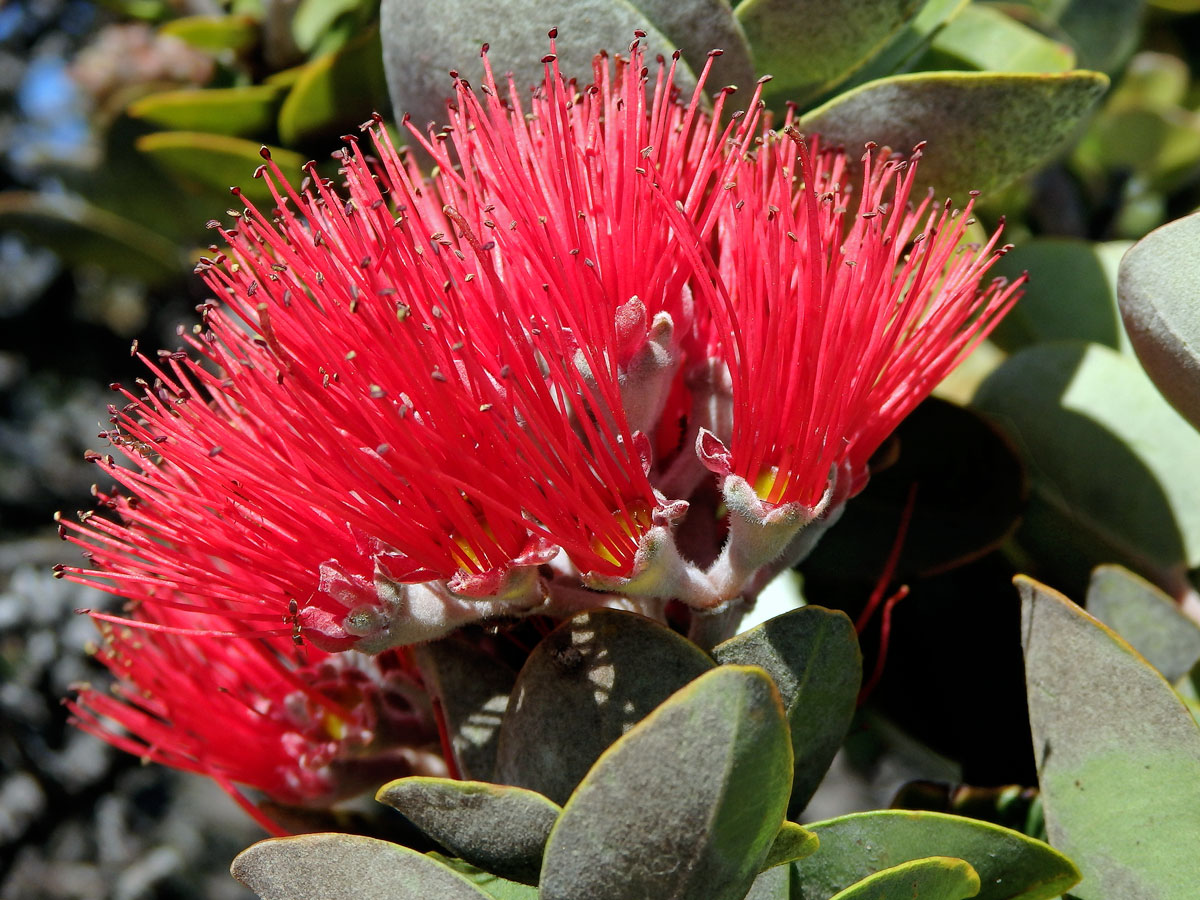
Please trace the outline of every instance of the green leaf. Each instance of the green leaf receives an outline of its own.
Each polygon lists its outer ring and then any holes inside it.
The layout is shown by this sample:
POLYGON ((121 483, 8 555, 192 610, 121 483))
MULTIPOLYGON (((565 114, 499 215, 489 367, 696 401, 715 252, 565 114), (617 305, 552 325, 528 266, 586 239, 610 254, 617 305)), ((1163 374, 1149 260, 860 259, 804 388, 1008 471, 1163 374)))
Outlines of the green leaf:
POLYGON ((794 757, 793 793, 789 805, 789 818, 800 814, 824 776, 846 734, 855 711, 862 674, 862 658, 854 626, 845 613, 810 605, 785 613, 728 640, 714 648, 713 655, 722 664, 757 665, 768 672, 780 692, 788 722, 794 757))
POLYGON ((807 825, 821 840, 816 854, 793 864, 793 900, 823 900, 871 875, 906 862, 935 855, 964 859, 974 867, 982 883, 979 900, 1049 900, 1079 881, 1079 873, 1068 858, 1044 843, 996 825, 941 813, 892 810, 858 813, 807 825))
POLYGON ((745 900, 790 900, 790 868, 783 866, 777 866, 762 871, 755 879, 745 900))
POLYGON ((774 840, 763 864, 764 870, 778 866, 807 857, 818 849, 819 840, 816 835, 799 825, 785 820, 774 840))
POLYGON ((253 47, 259 40, 259 24, 254 18, 244 15, 234 15, 216 16, 199 15, 177 18, 165 23, 158 29, 161 34, 173 36, 198 49, 215 53, 228 50, 243 52, 253 47))
POLYGON ((778 101, 801 101, 840 81, 864 63, 887 43, 921 6, 920 0, 744 0, 734 10, 750 42, 758 70, 774 77, 768 86, 769 96, 778 101))
POLYGON ((1086 602, 1088 612, 1127 641, 1169 681, 1174 683, 1187 674, 1200 659, 1200 627, 1183 613, 1171 597, 1150 583, 1120 566, 1104 565, 1093 571, 1086 602))
MULTIPOLYGON (((444 124, 447 119, 445 100, 454 94, 448 71, 454 69, 475 86, 482 84, 483 69, 479 56, 481 44, 490 43, 489 60, 498 77, 511 70, 522 96, 529 86, 542 83, 544 68, 540 60, 548 53, 549 43, 546 36, 547 19, 545 0, 507 0, 503 3, 480 4, 477 0, 382 0, 381 31, 389 92, 397 121, 410 112, 415 125, 423 130, 428 122, 444 124)), ((627 0, 574 0, 555 45, 560 68, 567 77, 578 77, 581 84, 591 82, 593 56, 602 48, 624 54, 635 30, 647 33, 643 43, 654 52, 669 54, 677 46, 646 15, 627 0)), ((681 60, 676 79, 685 91, 696 83, 691 66, 702 66, 703 60, 681 60)))
POLYGON ((1069 36, 1077 51, 1080 65, 1109 72, 1117 70, 1137 45, 1145 0, 1068 0, 1057 15, 1058 26, 1069 36))
POLYGON ((915 61, 931 46, 933 39, 969 5, 970 0, 928 0, 914 17, 908 20, 886 46, 843 84, 846 89, 912 68, 915 61))
POLYGON ((131 104, 126 111, 129 115, 164 128, 242 136, 263 135, 273 128, 282 93, 278 86, 257 85, 236 88, 175 90, 151 94, 131 104))
POLYGON ((826 145, 845 145, 853 158, 868 140, 906 153, 923 140, 929 143, 920 166, 922 184, 933 185, 940 195, 965 195, 969 190, 993 191, 1048 160, 1063 147, 1106 89, 1108 77, 1096 72, 1075 71, 1061 74, 1011 74, 951 72, 898 75, 865 84, 839 96, 800 118, 801 130, 820 134, 826 145))
POLYGON ((1081 900, 1109 900, 1116 897, 1144 897, 1159 900, 1192 900, 1200 883, 1200 858, 1194 841, 1200 832, 1200 728, 1168 683, 1120 637, 1058 593, 1022 575, 1015 580, 1022 596, 1022 627, 1031 725, 1049 839, 1078 863, 1084 879, 1071 893, 1081 900))
POLYGON ((410 849, 373 838, 343 834, 311 834, 262 841, 251 846, 236 857, 231 867, 233 876, 252 890, 263 900, 430 900, 487 900, 488 896, 468 879, 433 859, 410 849))
POLYGON ((599 608, 580 614, 561 624, 537 645, 519 674, 500 732, 495 781, 535 790, 558 803, 565 802, 593 764, 608 747, 677 690, 715 666, 711 659, 686 639, 662 625, 635 614, 599 608))
POLYGON ((707 55, 713 48, 722 49, 722 55, 714 62, 709 89, 710 93, 721 86, 733 84, 742 89, 747 97, 751 94, 757 77, 749 43, 742 26, 734 14, 729 0, 631 0, 631 4, 639 10, 682 51, 684 58, 695 71, 702 69, 707 55))
POLYGON ((1121 264, 1118 283, 1119 302, 1126 327, 1135 350, 1147 373, 1170 403, 1196 427, 1200 429, 1200 316, 1197 312, 1197 286, 1200 282, 1200 216, 1199 212, 1164 225, 1145 237, 1128 252, 1121 264))
POLYGON ((281 139, 288 144, 294 144, 316 135, 337 133, 364 121, 387 102, 386 82, 382 66, 382 51, 378 29, 374 26, 335 52, 322 56, 305 66, 289 92, 279 112, 278 126, 281 139))
POLYGON ((65 263, 98 265, 110 271, 134 276, 149 283, 161 283, 180 276, 185 270, 183 258, 175 244, 136 222, 72 197, 34 192, 7 191, 0 193, 0 229, 20 232, 31 242, 53 250, 65 263))
POLYGON ((1134 360, 1098 344, 1060 343, 1030 347, 1012 356, 983 383, 972 401, 1014 439, 1030 467, 1033 496, 1017 540, 1058 578, 1082 585, 1095 565, 1115 560, 1147 575, 1164 587, 1181 585, 1182 569, 1200 564, 1200 468, 1180 464, 1180 460, 1200 459, 1200 436, 1164 402, 1134 360))
POLYGON ((992 274, 1013 278, 1026 271, 1031 275, 1022 298, 992 333, 991 340, 1009 352, 1033 343, 1072 339, 1081 339, 1123 350, 1128 345, 1116 301, 1116 265, 1128 242, 1095 243, 1063 238, 1043 238, 1021 244, 996 262, 992 274))
POLYGON ((453 854, 489 872, 527 884, 536 884, 546 841, 561 808, 538 793, 515 787, 432 777, 409 777, 390 782, 378 791, 375 799, 397 809, 426 834, 453 854))
POLYGON ((538 900, 537 887, 501 878, 489 872, 471 865, 462 860, 450 858, 435 852, 425 854, 465 877, 495 900, 538 900))
POLYGON ((300 0, 291 21, 292 35, 297 47, 306 53, 313 50, 339 17, 354 12, 361 6, 365 6, 364 0, 300 0))
POLYGON ((466 778, 490 780, 494 772, 500 727, 517 674, 505 664, 484 653, 476 646, 456 635, 444 639, 417 647, 414 651, 423 679, 433 698, 440 704, 459 773, 466 778))
POLYGON ((802 566, 807 575, 872 586, 883 571, 910 501, 913 509, 895 573, 896 581, 925 577, 956 568, 999 547, 1015 531, 1028 494, 1025 472, 1012 447, 996 427, 978 413, 938 398, 924 400, 901 424, 893 436, 894 462, 872 476, 863 492, 847 505, 837 528, 829 530, 802 566))
POLYGON ((681 689, 603 754, 571 797, 549 838, 542 871, 540 900, 579 900, 586 897, 625 900, 647 897, 702 897, 706 900, 742 900, 751 887, 782 824, 790 790, 792 762, 783 710, 774 684, 764 671, 755 667, 721 666, 681 689))
MULTIPOLYGON (((253 177, 256 170, 263 162, 261 154, 262 145, 256 142, 230 136, 195 132, 171 131, 146 134, 135 142, 136 149, 150 158, 159 166, 183 184, 198 190, 209 190, 226 193, 231 185, 240 187, 245 196, 254 202, 270 202, 271 195, 264 181, 253 177)), ((286 177, 292 178, 300 175, 305 158, 290 150, 271 147, 269 152, 286 177)))
POLYGON ((977 895, 980 889, 980 878, 972 866, 963 860, 945 857, 930 857, 909 862, 878 872, 836 894, 831 900, 897 900, 901 897, 916 900, 963 900, 977 895))
POLYGON ((972 3, 942 29, 932 43, 932 49, 922 67, 929 69, 962 68, 1003 72, 1063 72, 1075 67, 1075 56, 1070 48, 1039 33, 996 8, 972 3))

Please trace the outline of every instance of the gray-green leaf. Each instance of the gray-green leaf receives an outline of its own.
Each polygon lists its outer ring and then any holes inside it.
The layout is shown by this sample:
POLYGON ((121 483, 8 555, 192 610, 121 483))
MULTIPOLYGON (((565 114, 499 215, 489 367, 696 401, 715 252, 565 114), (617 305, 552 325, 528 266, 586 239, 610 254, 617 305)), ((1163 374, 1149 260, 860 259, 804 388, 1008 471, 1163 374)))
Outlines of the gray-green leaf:
POLYGON ((821 839, 818 852, 793 865, 793 900, 823 900, 873 874, 907 862, 936 855, 964 859, 976 869, 982 884, 978 900, 1050 900, 1077 883, 1080 875, 1070 860, 1049 846, 1017 832, 989 823, 941 813, 891 810, 853 814, 807 825, 821 839))
POLYGON ((509 786, 432 777, 409 777, 390 782, 378 791, 376 799, 397 809, 415 825, 453 854, 482 869, 522 883, 536 884, 546 841, 561 808, 537 792, 509 786))
POLYGON ((720 666, 679 691, 605 752, 572 796, 549 837, 542 872, 540 900, 619 900, 703 898, 707 900, 742 900, 751 887, 782 824, 790 788, 792 765, 786 722, 778 694, 770 677, 758 667, 720 666))
POLYGON ((1118 282, 1119 302, 1127 331, 1143 366, 1163 395, 1196 427, 1200 429, 1200 212, 1164 225, 1145 237, 1128 252, 1122 261, 1118 282))
POLYGON ((255 892, 263 900, 430 900, 488 900, 488 895, 473 885, 471 881, 429 857, 408 848, 364 836, 330 833, 271 839, 254 844, 236 857, 231 867, 233 876, 255 892))
POLYGON ((788 816, 796 817, 808 803, 841 745, 853 717, 862 675, 862 658, 854 626, 845 613, 810 605, 778 616, 717 646, 712 653, 720 663, 759 665, 769 673, 779 689, 788 720, 795 762, 793 790, 788 816))
POLYGON ((1058 74, 938 72, 894 76, 873 81, 838 96, 802 117, 800 127, 807 133, 819 133, 827 145, 844 145, 854 159, 868 140, 906 154, 922 140, 929 143, 921 165, 921 183, 934 186, 939 195, 965 196, 969 190, 993 191, 1048 160, 1061 149, 1107 88, 1108 77, 1096 72, 1074 71, 1058 74))
POLYGON ((829 900, 897 900, 902 897, 914 900, 963 900, 976 896, 980 889, 980 878, 972 866, 964 860, 945 857, 930 857, 901 864, 878 872, 836 894, 829 900))
POLYGON ((1200 880, 1200 854, 1196 854, 1196 835, 1200 833, 1200 728, 1169 684, 1122 639, 1062 595, 1022 575, 1015 580, 1022 596, 1022 627, 1031 725, 1049 839, 1078 863, 1084 879, 1071 893, 1082 900, 1110 900, 1117 897, 1193 900, 1200 880))
POLYGON ((1184 461, 1200 459, 1200 436, 1165 403, 1133 359, 1102 346, 1063 342, 1030 347, 1012 356, 983 383, 972 402, 1011 435, 1030 467, 1032 498, 1018 540, 1061 579, 1082 583, 1097 564, 1117 560, 1147 575, 1165 588, 1181 583, 1183 569, 1200 564, 1200 469, 1184 461))
POLYGON ((840 81, 864 63, 887 43, 923 4, 922 0, 743 0, 735 10, 753 50, 756 67, 763 73, 774 77, 768 88, 771 97, 799 102, 840 81))
POLYGON ((520 672, 500 732, 495 781, 532 789, 560 804, 565 801, 604 750, 681 687, 715 666, 712 659, 684 638, 660 624, 632 613, 600 609, 577 615, 554 630, 539 643, 520 672))
POLYGON ((1200 627, 1182 612, 1174 600, 1155 586, 1121 566, 1104 564, 1093 571, 1087 594, 1086 604, 1088 612, 1120 635, 1140 653, 1172 684, 1187 674, 1200 659, 1200 627))

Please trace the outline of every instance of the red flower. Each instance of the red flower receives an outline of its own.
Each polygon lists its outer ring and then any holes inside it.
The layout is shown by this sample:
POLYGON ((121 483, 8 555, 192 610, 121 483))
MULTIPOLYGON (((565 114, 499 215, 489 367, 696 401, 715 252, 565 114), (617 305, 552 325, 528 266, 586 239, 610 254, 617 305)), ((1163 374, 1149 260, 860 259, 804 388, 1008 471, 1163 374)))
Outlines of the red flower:
POLYGON ((815 137, 806 141, 788 120, 781 132, 766 135, 755 159, 742 168, 719 224, 717 262, 707 261, 718 288, 704 286, 711 348, 728 366, 732 397, 732 427, 721 443, 706 438, 700 452, 716 472, 741 476, 768 504, 818 507, 837 472, 842 500, 866 485, 868 460, 901 421, 985 337, 1020 296, 1020 283, 996 279, 980 290, 980 280, 1007 247, 998 247, 999 230, 981 246, 964 243, 975 196, 961 212, 928 196, 911 199, 921 148, 906 159, 880 157, 872 145, 862 157, 861 172, 853 172, 841 150, 824 150, 815 137))
MULTIPOLYGON (((402 650, 371 657, 310 651, 304 663, 289 658, 290 642, 230 640, 217 635, 177 634, 172 625, 193 616, 147 610, 137 629, 109 621, 98 621, 104 643, 97 656, 120 677, 114 695, 84 686, 70 703, 77 725, 142 758, 213 778, 271 833, 284 831, 245 796, 240 786, 254 788, 280 804, 324 805, 410 771, 420 747, 437 744, 437 734, 419 681, 402 650)), ((208 626, 218 632, 224 623, 213 619, 208 626)))
MULTIPOLYGON (((125 749, 287 802, 327 802, 429 737, 416 677, 399 646, 434 639, 468 621, 613 603, 661 614, 666 599, 710 610, 756 593, 776 570, 795 561, 850 494, 865 484, 868 460, 893 428, 992 327, 1019 294, 1019 284, 978 284, 1002 248, 962 246, 969 213, 910 199, 919 150, 908 161, 865 155, 859 189, 844 156, 803 142, 790 125, 755 136, 759 103, 720 127, 725 91, 706 115, 698 91, 682 103, 673 85, 674 65, 661 65, 647 101, 648 72, 635 42, 628 62, 597 60, 593 87, 562 81, 553 56, 527 116, 512 84, 502 91, 488 72, 478 95, 460 80, 446 129, 414 138, 437 166, 428 180, 373 121, 374 157, 354 137, 339 155, 342 193, 313 166, 298 189, 267 159, 273 209, 246 206, 229 229, 213 223, 229 247, 198 267, 217 296, 183 349, 146 362, 152 378, 113 412, 111 441, 133 466, 108 468, 127 493, 97 494, 105 513, 62 525, 93 566, 62 571, 130 599, 128 624, 109 629, 103 658, 124 685, 118 699, 85 690, 74 705, 83 725, 125 749), (729 527, 718 522, 710 496, 675 534, 705 475, 701 462, 720 474, 729 527), (315 644, 306 663, 291 659, 291 642, 315 644), (377 657, 325 655, 352 647, 377 657)), ((714 640, 728 617, 698 619, 714 640)))
POLYGON ((721 127, 699 109, 699 88, 686 105, 677 99, 672 66, 660 68, 648 108, 645 70, 635 41, 631 62, 596 63, 597 86, 581 91, 559 78, 553 55, 547 57, 547 79, 526 117, 511 84, 504 97, 489 73, 480 98, 460 80, 449 127, 430 138, 412 133, 438 164, 436 179, 424 181, 413 160, 395 151, 379 121, 371 124, 378 160, 369 159, 354 137, 340 154, 345 196, 310 166, 305 186, 296 190, 269 160, 262 170, 276 202, 270 212, 247 203, 232 229, 213 224, 231 248, 199 267, 222 303, 203 306, 204 324, 181 350, 147 363, 154 380, 113 413, 112 441, 135 467, 110 470, 130 495, 100 498, 119 518, 91 517, 83 526, 67 525, 96 568, 66 571, 148 605, 227 616, 239 630, 287 634, 296 615, 304 633, 326 649, 378 649, 437 636, 466 620, 538 607, 546 596, 535 569, 563 550, 576 571, 617 578, 631 573, 641 537, 667 513, 648 476, 651 433, 679 361, 679 335, 691 328, 690 276, 668 222, 677 209, 702 228, 715 227, 724 176, 739 163, 727 144, 753 137, 747 125, 721 127))

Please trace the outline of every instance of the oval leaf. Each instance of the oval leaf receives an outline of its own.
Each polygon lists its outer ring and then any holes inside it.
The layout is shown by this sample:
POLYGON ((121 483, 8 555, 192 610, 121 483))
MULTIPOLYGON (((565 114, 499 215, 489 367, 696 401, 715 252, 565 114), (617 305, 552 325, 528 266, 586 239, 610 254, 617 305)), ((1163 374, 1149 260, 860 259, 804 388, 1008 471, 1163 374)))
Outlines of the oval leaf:
MULTIPOLYGON (((498 76, 511 71, 520 94, 542 81, 544 68, 540 60, 549 52, 545 28, 559 22, 563 27, 556 44, 560 69, 567 78, 578 78, 581 84, 590 82, 594 55, 601 49, 623 53, 637 30, 646 32, 645 41, 653 52, 671 53, 676 44, 664 35, 645 14, 626 0, 508 0, 504 3, 481 4, 475 0, 383 0, 381 8, 383 55, 390 96, 397 121, 407 112, 422 130, 429 123, 444 124, 447 119, 446 100, 454 94, 448 73, 452 68, 474 85, 482 84, 483 69, 479 57, 481 44, 490 43, 489 60, 498 76), (547 23, 543 28, 531 23, 547 23)), ((683 60, 676 74, 682 87, 694 86, 695 76, 683 60)), ((699 66, 703 59, 690 62, 699 66)))
POLYGON ((1125 639, 1170 682, 1176 682, 1190 671, 1200 658, 1200 627, 1186 615, 1169 595, 1121 566, 1105 565, 1097 568, 1092 574, 1086 602, 1088 612, 1125 639))
POLYGON ((237 52, 248 50, 259 41, 259 24, 252 16, 244 15, 210 16, 206 14, 176 18, 165 23, 158 29, 161 34, 173 36, 198 49, 214 53, 230 50, 237 52))
POLYGON ((1062 74, 1008 74, 951 72, 899 75, 871 82, 839 96, 800 118, 800 128, 809 133, 819 133, 828 145, 845 145, 853 158, 868 140, 906 153, 922 141, 930 142, 921 163, 921 183, 933 186, 940 195, 965 195, 969 190, 993 191, 1051 158, 1067 141, 1107 88, 1108 77, 1096 72, 1076 71, 1062 74))
POLYGON ((1075 57, 1070 48, 1046 37, 996 8, 972 3, 940 32, 933 42, 931 51, 922 62, 926 69, 946 69, 963 68, 1003 72, 1062 72, 1075 67, 1075 57))
POLYGON ((509 667, 458 636, 451 637, 415 648, 414 653, 424 681, 432 696, 440 704, 459 774, 466 778, 490 780, 494 772, 500 727, 517 674, 509 667))
POLYGON ((378 791, 376 799, 397 809, 427 835, 456 856, 489 872, 527 884, 536 884, 546 841, 561 810, 559 806, 536 792, 508 786, 431 777, 410 777, 392 781, 378 791))
POLYGON ((1013 437, 1030 466, 1032 494, 1027 516, 1017 538, 1058 579, 1082 585, 1095 565, 1117 559, 1168 587, 1182 577, 1182 567, 1200 565, 1200 468, 1180 464, 1181 460, 1200 459, 1200 436, 1164 402, 1134 360, 1100 345, 1059 343, 1030 347, 1012 356, 982 384, 973 401, 1013 437))
POLYGON ((540 890, 541 900, 668 898, 703 897, 707 900, 743 900, 753 883, 782 824, 790 788, 792 762, 783 710, 775 687, 763 669, 722 665, 680 690, 604 753, 567 803, 547 845, 540 890))
POLYGON ((557 803, 564 803, 603 751, 677 690, 714 667, 714 661, 687 640, 662 625, 632 613, 601 609, 574 616, 539 642, 519 674, 500 732, 495 781, 536 790, 557 803))
MULTIPOLYGON (((256 170, 263 162, 260 143, 225 135, 193 132, 171 131, 147 134, 137 139, 134 146, 179 181, 199 189, 215 190, 224 193, 232 186, 239 186, 246 197, 255 202, 270 202, 271 195, 264 181, 253 177, 256 170)), ((270 148, 273 159, 283 172, 290 177, 299 174, 306 159, 295 152, 279 148, 270 148)))
POLYGON ((1197 312, 1200 287, 1200 216, 1199 212, 1164 225, 1145 237, 1128 251, 1121 264, 1118 283, 1119 301, 1126 328, 1142 365, 1165 397, 1196 427, 1200 429, 1200 316, 1197 312))
POLYGON ((854 714, 862 676, 862 658, 854 626, 845 613, 811 605, 780 615, 717 646, 712 653, 721 664, 757 665, 768 672, 780 692, 788 721, 794 756, 793 794, 789 804, 789 817, 795 818, 808 803, 841 745, 854 714))
POLYGON ((1018 576, 1031 725, 1049 839, 1078 863, 1084 879, 1071 893, 1082 900, 1108 900, 1115 897, 1144 897, 1159 900, 1190 900, 1200 882, 1200 860, 1194 839, 1200 832, 1200 728, 1168 683, 1120 637, 1058 593, 1024 576, 1018 576))
POLYGON ((821 839, 817 853, 793 865, 794 885, 792 900, 823 900, 873 874, 903 863, 935 855, 967 860, 977 872, 981 881, 980 900, 1045 900, 1056 897, 1079 881, 1079 873, 1069 859, 1046 844, 997 825, 940 813, 890 810, 852 814, 806 826, 821 839))
POLYGON ((714 49, 722 49, 722 54, 714 63, 710 92, 717 87, 732 84, 744 89, 748 97, 756 81, 755 68, 746 34, 731 8, 730 0, 630 0, 646 17, 682 51, 683 59, 698 72, 703 67, 707 54, 714 49))
POLYGON ((766 869, 756 877, 745 900, 790 900, 790 885, 791 881, 790 868, 780 866, 766 869))
POLYGON ((337 51, 322 56, 303 67, 279 111, 278 127, 281 140, 288 144, 294 144, 317 135, 339 133, 362 122, 387 103, 387 89, 382 64, 382 50, 378 27, 372 27, 337 51))
POLYGON ((894 900, 901 897, 916 900, 962 900, 976 896, 980 889, 980 878, 971 865, 960 859, 941 857, 932 857, 913 861, 880 871, 836 894, 829 900, 894 900))
POLYGON ((970 0, 928 0, 913 17, 906 22, 884 48, 844 83, 844 90, 876 79, 911 69, 919 58, 929 47, 937 34, 969 5, 970 0))
POLYGON ((282 95, 282 88, 272 85, 257 85, 236 88, 164 91, 147 96, 131 104, 126 111, 129 115, 164 128, 243 136, 263 135, 272 129, 282 95))
POLYGON ((402 846, 371 838, 344 834, 311 834, 294 837, 271 839, 254 844, 236 857, 231 867, 233 876, 252 890, 263 900, 427 900, 435 897, 439 900, 487 900, 488 895, 473 885, 471 881, 431 858, 402 846))
POLYGON ((884 46, 923 4, 918 0, 744 0, 736 7, 736 14, 750 42, 758 70, 774 77, 767 90, 772 98, 799 102, 842 80, 884 46))

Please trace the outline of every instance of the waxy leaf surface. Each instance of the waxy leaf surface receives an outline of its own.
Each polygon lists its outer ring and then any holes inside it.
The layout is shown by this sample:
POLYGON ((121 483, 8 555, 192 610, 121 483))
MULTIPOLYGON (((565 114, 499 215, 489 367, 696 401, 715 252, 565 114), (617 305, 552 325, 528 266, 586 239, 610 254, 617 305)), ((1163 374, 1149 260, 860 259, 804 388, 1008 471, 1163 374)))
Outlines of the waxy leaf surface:
POLYGON ((926 900, 962 900, 976 896, 980 889, 980 878, 971 865, 960 859, 944 857, 931 857, 901 864, 878 872, 834 895, 830 900, 926 900))
POLYGON ((495 781, 535 790, 557 803, 564 803, 603 751, 678 689, 715 666, 710 658, 690 642, 664 626, 633 613, 599 609, 577 615, 554 630, 537 645, 520 672, 500 732, 495 781))
POLYGON ((1172 684, 1187 674, 1200 659, 1200 626, 1182 612, 1179 606, 1170 596, 1139 576, 1118 565, 1103 565, 1093 571, 1085 603, 1089 613, 1118 634, 1151 663, 1172 684))
POLYGON ((961 68, 1003 72, 1061 72, 1074 68, 1075 58, 1070 48, 1017 21, 997 8, 971 3, 934 38, 931 53, 923 61, 924 67, 930 69, 948 69, 961 68))
POLYGON ((923 4, 920 0, 753 0, 743 0, 736 8, 736 14, 752 46, 757 70, 774 78, 767 88, 772 97, 799 102, 846 77, 886 44, 923 4))
POLYGON ((824 900, 879 871, 934 855, 967 860, 978 874, 981 884, 979 900, 1050 900, 1077 883, 1080 876, 1070 860, 1046 844, 997 825, 940 813, 891 810, 853 814, 807 825, 821 839, 817 853, 792 865, 793 877, 792 900, 824 900))
MULTIPOLYGON (((489 59, 499 79, 511 71, 522 96, 528 87, 542 82, 544 69, 540 61, 548 52, 547 28, 562 25, 556 48, 560 69, 567 78, 578 78, 581 85, 592 82, 592 59, 599 50, 625 54, 635 31, 646 32, 645 43, 653 53, 671 54, 680 41, 666 36, 645 12, 626 0, 507 0, 503 3, 480 4, 477 0, 383 0, 381 7, 381 32, 389 92, 397 121, 407 112, 421 130, 430 122, 445 124, 448 119, 445 103, 454 93, 448 70, 455 69, 475 87, 483 84, 480 50, 482 43, 490 44, 489 59)), ((677 81, 688 90, 696 83, 692 69, 700 70, 705 56, 681 60, 677 81)), ((718 86, 729 80, 718 76, 718 86)))
POLYGON ((409 777, 390 782, 379 790, 375 799, 398 810, 426 834, 453 854, 480 868, 506 878, 529 884, 536 884, 546 840, 561 808, 536 792, 509 786, 432 777, 409 777))
POLYGON ((795 764, 789 814, 793 818, 801 812, 824 776, 842 742, 854 713, 862 676, 862 659, 854 626, 845 613, 816 606, 805 606, 774 618, 715 647, 713 656, 723 664, 757 665, 768 672, 780 692, 789 725, 795 764))
POLYGON ((489 895, 473 885, 471 881, 431 858, 408 848, 377 839, 345 834, 309 834, 294 837, 270 839, 255 844, 237 856, 231 867, 232 875, 265 900, 430 900, 487 900, 489 895))
POLYGON ((820 134, 825 145, 844 145, 853 160, 867 141, 871 141, 907 154, 920 142, 929 142, 921 166, 921 184, 934 187, 938 195, 964 197, 971 190, 990 192, 1043 163, 1059 151, 1107 88, 1108 79, 1100 73, 1077 71, 1059 74, 938 72, 899 75, 870 82, 838 96, 800 118, 801 131, 820 134))
POLYGON ((566 804, 547 845, 540 887, 540 900, 577 900, 581 898, 681 900, 703 896, 707 900, 744 900, 784 820, 791 783, 792 762, 787 725, 777 691, 769 676, 758 667, 720 666, 680 690, 604 753, 566 804))
POLYGON ((1127 253, 1121 264, 1118 287, 1121 310, 1131 341, 1146 371, 1162 393, 1195 427, 1200 428, 1200 267, 1200 212, 1164 225, 1145 237, 1127 253))
POLYGON ((1194 899, 1200 879, 1200 854, 1196 853, 1196 835, 1200 833, 1200 728, 1168 683, 1125 641, 1062 595, 1029 578, 1018 575, 1031 726, 1049 840, 1078 864, 1084 880, 1070 892, 1081 900, 1109 900, 1120 897, 1178 900, 1194 899))

